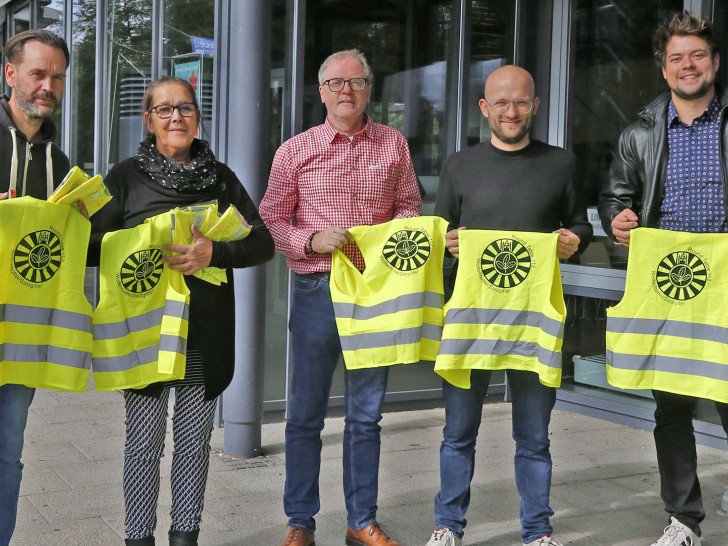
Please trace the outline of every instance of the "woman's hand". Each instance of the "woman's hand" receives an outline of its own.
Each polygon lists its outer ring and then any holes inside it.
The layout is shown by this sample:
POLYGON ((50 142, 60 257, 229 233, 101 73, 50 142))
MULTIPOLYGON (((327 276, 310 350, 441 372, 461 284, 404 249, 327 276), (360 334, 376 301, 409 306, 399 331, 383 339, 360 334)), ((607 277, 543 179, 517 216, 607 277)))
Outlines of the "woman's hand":
POLYGON ((169 264, 170 269, 178 271, 186 275, 192 275, 204 268, 210 265, 212 254, 212 241, 201 234, 193 223, 191 230, 194 237, 194 242, 190 245, 165 245, 165 250, 179 253, 179 254, 163 257, 162 261, 169 264))

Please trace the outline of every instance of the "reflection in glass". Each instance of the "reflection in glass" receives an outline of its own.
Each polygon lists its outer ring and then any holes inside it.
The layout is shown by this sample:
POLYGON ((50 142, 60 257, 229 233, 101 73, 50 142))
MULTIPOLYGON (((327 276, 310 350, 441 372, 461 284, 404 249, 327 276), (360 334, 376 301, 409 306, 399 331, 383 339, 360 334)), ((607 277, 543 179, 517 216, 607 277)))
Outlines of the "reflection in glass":
POLYGON ((470 49, 468 86, 464 97, 467 116, 467 146, 472 146, 490 139, 490 128, 479 107, 479 100, 484 97, 484 84, 491 72, 503 65, 512 63, 513 39, 514 31, 513 27, 515 4, 514 0, 478 0, 471 3, 470 49))
POLYGON ((595 240, 580 258, 580 264, 626 269, 627 249, 608 241, 595 212, 601 187, 607 180, 612 152, 623 129, 637 119, 636 112, 666 90, 661 73, 653 58, 651 39, 653 30, 672 13, 682 9, 683 0, 653 0, 641 2, 606 3, 594 0, 578 0, 575 4, 574 26, 574 41, 573 96, 570 100, 568 142, 569 147, 577 156, 577 178, 581 192, 589 208, 589 216, 594 228, 595 240))
POLYGON ((178 77, 187 80, 196 92, 202 118, 200 138, 209 140, 213 130, 212 124, 213 70, 213 58, 215 49, 214 36, 214 20, 215 4, 214 0, 165 0, 162 12, 164 18, 162 74, 178 77))
MULTIPOLYGON (((287 329, 288 289, 288 270, 285 258, 277 252, 273 261, 267 264, 265 316, 265 350, 264 387, 263 400, 268 401, 277 401, 280 408, 286 395, 286 356, 287 344, 281 341, 286 339, 287 329)), ((270 89, 270 133, 269 160, 272 161, 275 151, 289 135, 285 133, 290 124, 289 120, 284 121, 284 114, 288 114, 290 106, 289 101, 284 101, 285 91, 290 92, 286 66, 286 48, 290 46, 291 35, 287 31, 286 0, 273 0, 272 14, 271 66, 270 89)))
POLYGON ((151 78, 152 25, 151 21, 152 9, 152 0, 139 0, 131 3, 119 0, 106 0, 107 4, 108 68, 107 76, 110 87, 110 97, 107 114, 108 132, 108 167, 119 161, 134 155, 144 135, 144 127, 141 109, 141 104, 145 89, 151 78))
POLYGON ((95 92, 96 48, 96 3, 88 0, 74 0, 72 25, 73 41, 69 44, 73 61, 72 72, 68 73, 67 84, 74 87, 65 91, 71 93, 72 122, 68 128, 71 132, 71 146, 69 159, 72 165, 77 165, 89 174, 93 174, 95 118, 95 101, 93 97, 95 92))
MULTIPOLYGON (((14 25, 16 34, 30 28, 43 28, 51 31, 60 36, 64 37, 63 18, 63 0, 46 0, 38 3, 37 20, 34 24, 30 24, 30 6, 26 5, 19 10, 13 13, 14 25)), ((62 113, 59 108, 51 118, 57 129, 55 140, 56 145, 61 146, 62 113)))
MULTIPOLYGON (((684 9, 682 0, 653 0, 642 2, 605 3, 593 0, 578 0, 575 4, 574 31, 575 65, 573 71, 573 96, 570 102, 568 141, 578 160, 578 178, 581 183, 581 190, 590 207, 590 214, 596 237, 581 259, 581 264, 626 269, 627 249, 606 240, 595 210, 601 186, 607 181, 612 152, 623 129, 637 119, 636 112, 667 89, 660 70, 652 55, 651 35, 655 28, 672 13, 684 9)), ((594 298, 566 296, 568 314, 563 349, 564 389, 641 408, 655 408, 650 391, 625 391, 611 387, 606 383, 605 352, 606 309, 617 302, 594 298)), ((712 401, 700 401, 697 416, 699 420, 717 424, 719 420, 712 401)), ((728 28, 724 9, 717 8, 718 28, 728 28)))

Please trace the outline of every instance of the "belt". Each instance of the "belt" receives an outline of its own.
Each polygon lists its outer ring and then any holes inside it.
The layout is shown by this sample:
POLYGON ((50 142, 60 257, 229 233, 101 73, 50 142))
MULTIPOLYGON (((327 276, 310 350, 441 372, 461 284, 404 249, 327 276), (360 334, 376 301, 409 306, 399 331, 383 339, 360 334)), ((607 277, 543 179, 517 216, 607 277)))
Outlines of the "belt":
POLYGON ((328 281, 330 278, 330 271, 327 271, 323 272, 316 272, 303 274, 301 273, 296 273, 299 275, 309 277, 314 277, 323 279, 328 281))

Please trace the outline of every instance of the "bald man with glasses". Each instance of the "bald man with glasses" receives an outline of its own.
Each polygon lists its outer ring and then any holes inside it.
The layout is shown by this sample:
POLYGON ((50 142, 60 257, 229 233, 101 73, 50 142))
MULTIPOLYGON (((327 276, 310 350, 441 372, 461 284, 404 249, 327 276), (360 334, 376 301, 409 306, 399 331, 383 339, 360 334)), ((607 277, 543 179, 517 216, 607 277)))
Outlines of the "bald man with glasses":
MULTIPOLYGON (((447 249, 455 258, 459 257, 458 232, 463 229, 502 230, 549 233, 558 231, 557 258, 564 259, 585 249, 591 237, 592 230, 574 184, 575 159, 572 153, 530 138, 530 133, 539 104, 531 75, 524 69, 514 66, 504 66, 491 73, 486 82, 484 98, 480 99, 479 106, 490 127, 491 136, 489 140, 449 156, 441 171, 435 213, 448 221, 451 229, 446 236, 447 249)), ((549 505, 552 466, 549 448, 548 428, 557 390, 541 384, 537 372, 508 368, 507 375, 512 397, 512 425, 515 444, 515 480, 521 499, 520 517, 522 544, 534 546, 562 546, 552 536, 553 529, 549 520, 553 513, 549 505)), ((426 546, 460 546, 463 537, 475 464, 475 447, 491 370, 471 370, 469 390, 443 380, 443 392, 446 420, 440 454, 440 472, 441 488, 435 499, 435 530, 426 546)))

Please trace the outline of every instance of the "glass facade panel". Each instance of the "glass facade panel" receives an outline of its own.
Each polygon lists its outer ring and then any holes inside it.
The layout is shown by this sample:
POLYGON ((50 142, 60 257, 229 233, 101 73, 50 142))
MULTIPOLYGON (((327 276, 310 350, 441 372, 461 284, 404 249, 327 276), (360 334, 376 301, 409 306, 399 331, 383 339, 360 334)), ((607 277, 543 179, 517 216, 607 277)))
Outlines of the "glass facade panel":
MULTIPOLYGON (((683 9, 683 2, 678 0, 655 0, 637 3, 607 3, 591 0, 579 0, 574 3, 573 85, 569 111, 568 144, 578 157, 578 176, 594 227, 595 237, 587 252, 579 257, 579 264, 601 268, 626 269, 627 249, 608 240, 599 222, 596 210, 601 187, 607 181, 612 153, 624 128, 637 119, 636 112, 668 88, 652 54, 651 35, 657 26, 674 12, 683 9)), ((614 294, 603 297, 566 296, 568 312, 563 352, 564 375, 562 389, 635 408, 654 409, 654 402, 650 391, 626 391, 612 387, 606 382, 605 353, 606 309, 616 304, 614 294)), ((703 401, 699 404, 698 420, 718 424, 719 419, 711 402, 703 401)), ((594 285, 595 293, 602 287, 594 285)))
POLYGON ((74 0, 73 5, 72 32, 74 36, 70 45, 73 62, 67 81, 67 90, 71 95, 70 107, 73 113, 73 122, 68 129, 71 134, 71 148, 67 152, 72 165, 77 165, 89 174, 94 174, 94 144, 96 101, 89 99, 95 94, 96 46, 97 29, 96 20, 96 3, 88 0, 74 0))
POLYGON ((145 88, 151 79, 152 55, 152 0, 140 0, 133 2, 117 0, 106 0, 107 20, 107 49, 108 53, 106 78, 109 89, 109 99, 105 113, 108 131, 105 143, 109 163, 104 172, 115 163, 132 156, 136 153, 139 143, 144 138, 144 127, 141 104, 145 88))
MULTIPOLYGON (((321 63, 329 54, 339 50, 357 48, 366 55, 373 73, 371 101, 367 111, 372 120, 392 126, 407 136, 416 173, 427 192, 423 209, 426 214, 433 210, 439 170, 447 154, 447 122, 446 100, 448 73, 456 67, 455 58, 449 63, 448 55, 453 18, 452 2, 432 1, 404 1, 373 3, 364 0, 350 1, 307 1, 303 105, 303 128, 307 129, 324 121, 326 112, 318 91, 318 70, 321 63)), ((390 371, 389 391, 439 388, 441 381, 432 371, 432 363, 408 365, 402 371, 395 367, 390 371)), ((332 387, 332 396, 343 395, 343 363, 337 369, 332 387)))
POLYGON ((202 122, 199 137, 209 141, 212 130, 213 75, 214 35, 214 22, 215 0, 165 0, 162 11, 164 19, 163 24, 163 43, 161 75, 175 76, 187 80, 196 92, 202 116, 202 122))
MULTIPOLYGON (((392 126, 407 136, 415 170, 426 192, 423 207, 423 214, 433 213, 440 168, 449 154, 455 151, 458 109, 451 106, 459 101, 458 66, 461 53, 459 45, 460 35, 454 27, 460 7, 460 2, 430 0, 400 1, 381 3, 362 1, 307 1, 303 101, 303 130, 323 122, 326 113, 318 92, 318 67, 331 52, 356 47, 366 55, 374 74, 371 101, 367 110, 372 120, 392 126)), ((510 0, 469 2, 466 8, 470 14, 468 28, 463 30, 469 38, 468 46, 472 53, 469 84, 463 94, 468 102, 468 119, 480 96, 485 78, 491 70, 504 63, 513 46, 513 17, 515 1, 510 0)), ((390 370, 389 392, 438 389, 442 380, 432 372, 432 362, 394 368, 390 370)), ((334 380, 332 395, 343 395, 341 365, 334 380)), ((479 142, 482 135, 481 122, 476 120, 473 143, 479 142)), ((502 382, 501 373, 496 382, 502 382)))
POLYGON ((491 135, 488 121, 482 114, 478 102, 484 95, 484 83, 490 73, 501 66, 513 63, 512 59, 515 25, 515 2, 511 0, 481 0, 469 3, 470 15, 469 39, 468 76, 468 85, 465 91, 464 102, 466 111, 467 129, 466 146, 472 146, 490 139, 491 135))
POLYGON ((597 0, 576 0, 574 4, 572 93, 569 102, 567 141, 569 147, 577 156, 577 177, 584 200, 590 211, 595 237, 587 252, 580 257, 580 264, 599 267, 626 268, 627 249, 613 243, 606 238, 596 215, 596 208, 600 190, 608 175, 612 151, 616 146, 622 130, 636 119, 637 111, 667 89, 660 71, 653 60, 651 38, 653 30, 673 12, 682 10, 683 0, 653 0, 635 3, 607 3, 597 0))
MULTIPOLYGON (((477 107, 485 78, 494 68, 515 61, 533 72, 542 104, 534 131, 543 140, 561 120, 549 120, 549 92, 566 81, 565 72, 551 71, 550 60, 569 56, 566 127, 557 127, 578 157, 578 178, 595 227, 596 238, 584 255, 569 265, 580 271, 591 265, 619 277, 626 265, 626 251, 606 240, 595 215, 599 189, 607 177, 611 153, 623 128, 635 118, 635 112, 666 88, 652 58, 650 37, 655 26, 672 12, 697 3, 674 0, 617 3, 594 0, 570 0, 572 30, 569 47, 550 41, 558 32, 561 4, 552 1, 478 0, 393 0, 385 3, 362 0, 270 0, 273 12, 270 90, 270 155, 294 130, 304 130, 323 121, 325 112, 318 93, 317 73, 320 62, 334 50, 357 47, 367 55, 374 71, 372 100, 368 110, 371 118, 399 129, 408 138, 416 171, 426 191, 424 213, 432 213, 440 169, 447 156, 461 147, 474 145, 490 137, 488 125, 477 107), (292 18, 296 4, 304 9, 302 41, 297 43, 292 18), (302 49, 302 82, 291 82, 293 54, 302 49)), ((155 66, 159 75, 174 74, 187 78, 197 88, 205 122, 202 136, 208 138, 214 130, 212 110, 214 18, 222 3, 211 0, 160 0, 159 21, 152 21, 152 0, 104 0, 105 21, 97 21, 96 0, 14 0, 3 5, 4 31, 8 36, 28 28, 45 27, 64 35, 65 4, 72 1, 73 11, 71 47, 74 61, 67 85, 72 113, 68 152, 72 162, 92 171, 95 136, 108 156, 108 166, 135 153, 144 132, 140 102, 155 66), (106 95, 94 99, 96 63, 103 65, 106 95), (96 30, 106 32, 105 58, 96 58, 96 30), (97 110, 105 121, 104 135, 94 134, 97 110)), ((587 286, 586 294, 566 296, 569 314, 564 347, 564 388, 642 408, 651 406, 649 396, 613 392, 605 383, 603 358, 606 308, 614 304, 615 292, 598 297, 600 286, 587 286)), ((265 400, 282 403, 285 398, 286 345, 282 340, 287 329, 288 271, 280 254, 267 266, 265 400)), ((390 391, 423 391, 440 388, 440 378, 425 364, 391 368, 390 391)), ((728 8, 714 1, 711 6, 720 37, 728 35, 728 8)), ((699 408, 701 420, 717 422, 710 403, 699 408)), ((341 366, 331 394, 343 395, 341 366)), ((728 84, 728 70, 719 70, 718 81, 728 84)), ((728 58, 728 45, 722 44, 722 59, 728 58)), ((492 383, 503 383, 502 372, 492 383)))
MULTIPOLYGON (((38 1, 33 7, 37 10, 35 17, 36 19, 35 24, 31 24, 32 12, 31 4, 27 4, 13 14, 13 18, 15 22, 15 33, 32 28, 45 28, 61 36, 64 36, 63 4, 63 0, 46 0, 44 1, 38 1)), ((62 115, 60 107, 51 118, 56 126, 57 130, 55 141, 60 146, 61 140, 62 115)))
MULTIPOLYGON (((266 323, 265 335, 264 400, 268 402, 275 401, 282 407, 286 396, 286 343, 288 307, 288 270, 285 258, 277 252, 273 261, 267 264, 265 317, 266 323)), ((269 158, 271 162, 278 146, 289 137, 291 100, 292 92, 289 77, 290 67, 286 65, 286 52, 292 46, 286 7, 286 0, 273 0, 272 5, 272 17, 270 97, 270 137, 269 158)))

